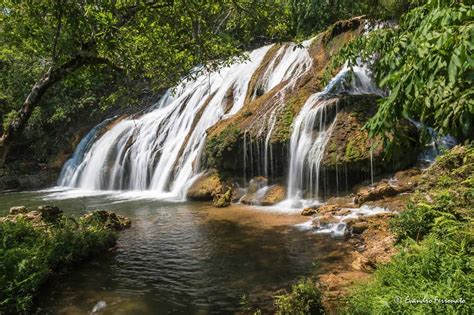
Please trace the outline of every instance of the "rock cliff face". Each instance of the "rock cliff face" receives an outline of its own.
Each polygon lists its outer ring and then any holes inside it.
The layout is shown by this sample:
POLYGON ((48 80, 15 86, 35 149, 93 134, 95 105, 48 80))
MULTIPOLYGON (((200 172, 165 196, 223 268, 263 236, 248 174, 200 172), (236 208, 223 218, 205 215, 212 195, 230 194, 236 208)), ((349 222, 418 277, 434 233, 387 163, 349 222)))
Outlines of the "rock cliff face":
POLYGON ((359 17, 350 20, 338 23, 325 32, 315 37, 310 44, 308 51, 312 61, 311 69, 294 81, 289 80, 281 83, 263 95, 259 93, 260 87, 255 85, 260 76, 266 75, 262 72, 281 46, 275 46, 270 50, 261 66, 261 71, 257 71, 251 81, 250 91, 249 95, 258 95, 253 101, 249 101, 236 115, 217 124, 208 130, 207 146, 204 156, 204 165, 216 168, 222 177, 237 179, 242 182, 247 181, 253 177, 263 175, 267 177, 272 181, 282 181, 287 174, 288 160, 288 145, 291 135, 293 121, 310 95, 322 90, 329 75, 326 70, 332 56, 346 43, 360 34, 363 28, 363 21, 359 17))

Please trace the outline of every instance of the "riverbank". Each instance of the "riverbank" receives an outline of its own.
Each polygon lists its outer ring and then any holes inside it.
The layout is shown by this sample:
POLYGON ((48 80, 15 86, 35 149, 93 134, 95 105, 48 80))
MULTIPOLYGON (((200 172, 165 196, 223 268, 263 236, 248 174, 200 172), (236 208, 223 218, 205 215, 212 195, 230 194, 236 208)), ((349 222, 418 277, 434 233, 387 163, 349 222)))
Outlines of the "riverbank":
POLYGON ((398 173, 389 180, 384 180, 369 187, 362 187, 351 196, 329 200, 327 204, 317 209, 305 209, 304 214, 314 213, 314 225, 345 225, 344 236, 354 244, 351 267, 320 275, 319 280, 323 302, 327 312, 337 314, 347 307, 351 313, 436 312, 473 313, 473 270, 468 262, 472 254, 473 242, 472 233, 474 189, 474 150, 472 145, 454 147, 440 156, 429 168, 422 170, 413 169, 398 173), (353 216, 365 206, 384 208, 385 212, 369 216, 353 216), (433 301, 419 303, 409 301, 433 301))
POLYGON ((98 211, 91 212, 79 218, 65 216, 59 208, 52 206, 41 206, 34 210, 21 206, 11 208, 8 215, 0 218, 0 238, 2 242, 0 249, 0 258, 2 262, 0 269, 0 313, 7 314, 27 313, 33 310, 38 302, 36 298, 47 282, 70 271, 72 266, 88 258, 99 254, 113 247, 117 239, 116 231, 128 228, 131 224, 130 220, 122 216, 117 216, 114 212, 98 211))

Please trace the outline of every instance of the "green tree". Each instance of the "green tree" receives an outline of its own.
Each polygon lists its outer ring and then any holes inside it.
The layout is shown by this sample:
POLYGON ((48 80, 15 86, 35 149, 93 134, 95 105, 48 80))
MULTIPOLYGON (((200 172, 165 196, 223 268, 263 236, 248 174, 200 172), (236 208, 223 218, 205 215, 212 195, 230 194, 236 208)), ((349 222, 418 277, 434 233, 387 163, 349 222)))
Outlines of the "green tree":
POLYGON ((83 68, 112 69, 124 76, 147 81, 157 88, 173 85, 185 75, 196 75, 196 65, 207 65, 198 69, 205 70, 223 65, 232 56, 269 34, 275 35, 284 32, 273 26, 276 15, 281 14, 281 10, 271 10, 271 2, 236 0, 211 1, 207 0, 92 1, 82 0, 9 1, 5 0, 0 8, 0 72, 4 75, 0 81, 2 85, 1 93, 3 129, 0 133, 0 166, 4 163, 9 148, 19 137, 36 107, 42 106, 41 100, 47 91, 72 74, 83 68))

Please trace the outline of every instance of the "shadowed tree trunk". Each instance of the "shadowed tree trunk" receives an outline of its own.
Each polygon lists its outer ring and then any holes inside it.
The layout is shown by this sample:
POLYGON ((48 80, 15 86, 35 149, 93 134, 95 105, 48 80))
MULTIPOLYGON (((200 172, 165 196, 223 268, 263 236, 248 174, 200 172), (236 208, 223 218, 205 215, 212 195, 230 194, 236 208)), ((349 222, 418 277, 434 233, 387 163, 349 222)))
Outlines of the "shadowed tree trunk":
POLYGON ((68 75, 80 68, 87 65, 106 64, 111 64, 107 59, 102 58, 82 52, 74 58, 58 67, 51 67, 34 85, 24 102, 22 107, 15 118, 4 131, 2 135, 0 132, 0 166, 1 168, 4 164, 11 146, 18 138, 24 130, 33 111, 40 102, 43 95, 52 85, 62 80, 68 75))

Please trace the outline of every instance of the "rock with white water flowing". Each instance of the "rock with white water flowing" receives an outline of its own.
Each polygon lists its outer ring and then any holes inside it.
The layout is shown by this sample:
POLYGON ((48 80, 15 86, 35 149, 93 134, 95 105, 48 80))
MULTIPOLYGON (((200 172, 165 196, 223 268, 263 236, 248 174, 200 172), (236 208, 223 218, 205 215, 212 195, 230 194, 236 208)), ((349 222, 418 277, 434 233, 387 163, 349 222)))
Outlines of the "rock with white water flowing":
POLYGON ((92 312, 93 314, 98 313, 105 309, 107 307, 107 303, 106 302, 101 300, 102 301, 97 302, 94 306, 92 310, 92 312))

